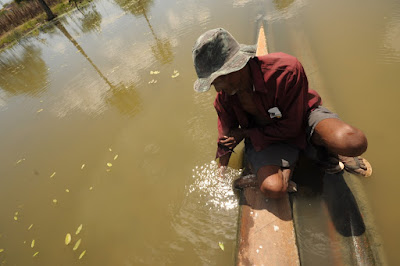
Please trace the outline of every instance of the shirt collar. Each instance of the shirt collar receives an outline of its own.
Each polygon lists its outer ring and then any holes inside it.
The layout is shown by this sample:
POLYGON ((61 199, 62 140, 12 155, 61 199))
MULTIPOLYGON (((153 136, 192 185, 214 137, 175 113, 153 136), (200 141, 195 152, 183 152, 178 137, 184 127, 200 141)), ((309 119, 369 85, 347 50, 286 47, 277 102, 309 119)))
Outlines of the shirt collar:
POLYGON ((255 57, 249 60, 249 65, 251 70, 253 81, 253 91, 262 92, 260 93, 265 93, 267 92, 267 88, 266 88, 263 76, 263 74, 261 71, 260 66, 259 66, 257 57, 255 57))

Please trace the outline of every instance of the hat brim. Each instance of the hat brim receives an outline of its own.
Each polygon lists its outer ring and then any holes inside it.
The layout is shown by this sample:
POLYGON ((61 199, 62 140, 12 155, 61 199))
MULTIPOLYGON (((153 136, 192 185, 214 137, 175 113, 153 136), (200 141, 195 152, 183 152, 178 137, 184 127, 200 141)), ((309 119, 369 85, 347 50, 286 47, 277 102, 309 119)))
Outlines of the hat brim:
POLYGON ((235 72, 241 69, 246 65, 250 58, 254 57, 256 53, 256 45, 241 45, 240 50, 227 62, 217 71, 212 73, 211 75, 205 78, 199 78, 195 81, 194 86, 194 90, 198 92, 204 92, 209 90, 212 83, 218 76, 226 75, 230 73, 235 72))

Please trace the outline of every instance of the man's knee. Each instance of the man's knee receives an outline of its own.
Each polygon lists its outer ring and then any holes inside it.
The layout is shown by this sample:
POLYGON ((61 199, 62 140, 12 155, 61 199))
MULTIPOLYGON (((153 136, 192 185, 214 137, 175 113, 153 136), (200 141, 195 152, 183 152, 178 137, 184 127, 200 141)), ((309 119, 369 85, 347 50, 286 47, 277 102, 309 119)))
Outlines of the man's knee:
POLYGON ((287 191, 290 174, 290 169, 283 170, 286 172, 283 172, 279 166, 265 166, 260 169, 257 174, 258 180, 259 180, 260 190, 267 198, 278 198, 284 196, 287 191))
POLYGON ((368 145, 366 137, 362 131, 356 128, 349 125, 338 119, 327 119, 320 122, 317 126, 315 130, 316 136, 313 136, 313 140, 317 140, 315 144, 324 146, 332 152, 347 156, 357 156, 361 154, 366 151, 368 145))
POLYGON ((368 144, 367 139, 364 133, 360 130, 351 126, 346 124, 346 125, 341 127, 337 129, 335 133, 336 143, 336 147, 340 149, 341 151, 339 154, 347 156, 356 156, 360 155, 366 151, 368 144))

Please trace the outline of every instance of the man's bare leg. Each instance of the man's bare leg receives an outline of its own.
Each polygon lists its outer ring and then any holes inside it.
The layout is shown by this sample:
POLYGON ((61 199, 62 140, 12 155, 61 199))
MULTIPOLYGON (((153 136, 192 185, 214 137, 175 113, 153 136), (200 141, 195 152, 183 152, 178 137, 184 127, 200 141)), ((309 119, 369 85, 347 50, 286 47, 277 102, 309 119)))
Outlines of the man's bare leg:
POLYGON ((292 186, 289 184, 292 172, 293 172, 293 168, 289 169, 283 169, 279 166, 272 165, 268 165, 260 168, 257 173, 257 178, 260 188, 261 192, 268 198, 277 198, 282 197, 286 193, 291 190, 293 185, 292 186))
POLYGON ((346 170, 352 173, 361 175, 366 177, 372 175, 372 168, 368 161, 363 158, 358 157, 367 150, 368 143, 366 137, 362 131, 336 118, 329 118, 321 121, 317 125, 312 136, 311 140, 314 145, 325 147, 330 154, 337 156, 339 161, 343 163, 346 170))
POLYGON ((338 119, 334 118, 329 118, 323 120, 317 124, 311 139, 312 143, 318 146, 323 146, 330 152, 334 154, 338 154, 346 156, 351 157, 359 156, 366 151, 368 144, 367 139, 363 132, 357 128, 353 127, 342 121, 338 119))

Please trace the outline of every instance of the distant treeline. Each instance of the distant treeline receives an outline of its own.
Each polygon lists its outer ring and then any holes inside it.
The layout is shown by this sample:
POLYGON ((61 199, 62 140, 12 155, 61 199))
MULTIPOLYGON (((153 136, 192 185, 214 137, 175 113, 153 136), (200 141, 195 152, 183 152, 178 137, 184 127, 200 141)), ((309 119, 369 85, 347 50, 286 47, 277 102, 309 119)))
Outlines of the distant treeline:
MULTIPOLYGON (((19 26, 35 17, 44 12, 42 8, 37 0, 28 0, 17 3, 13 2, 5 8, 0 11, 0 35, 1 35, 19 26)), ((45 0, 46 4, 50 7, 63 2, 63 0, 45 0)))

